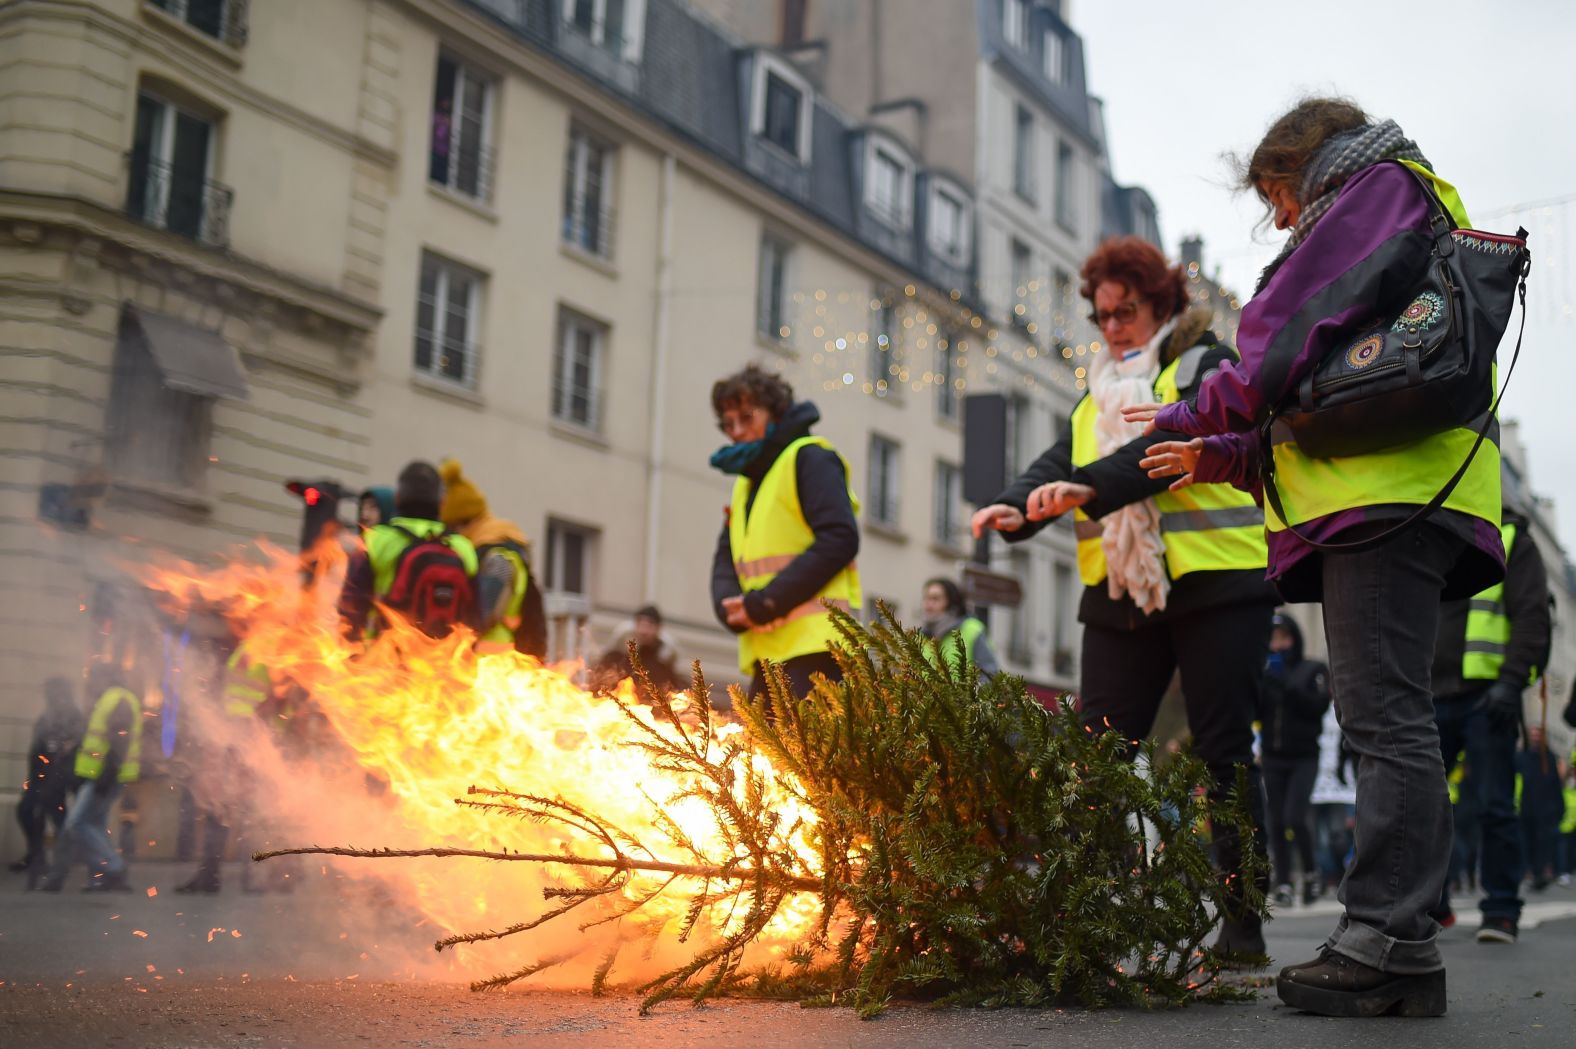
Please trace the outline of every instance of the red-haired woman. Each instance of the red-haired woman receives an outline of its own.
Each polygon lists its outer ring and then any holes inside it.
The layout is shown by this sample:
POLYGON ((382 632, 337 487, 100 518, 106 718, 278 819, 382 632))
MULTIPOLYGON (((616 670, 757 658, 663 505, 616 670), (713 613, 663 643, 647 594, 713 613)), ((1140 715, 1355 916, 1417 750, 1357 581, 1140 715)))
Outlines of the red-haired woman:
MULTIPOLYGON (((1082 266, 1082 295, 1093 303, 1092 318, 1106 342, 1090 360, 1088 391, 1057 440, 1007 490, 973 516, 974 535, 997 529, 1011 543, 1028 539, 1062 514, 1075 510, 1080 575, 1085 587, 1078 618, 1084 624, 1079 709, 1086 725, 1111 727, 1133 742, 1147 737, 1174 672, 1179 670, 1195 750, 1209 767, 1217 799, 1231 792, 1245 773, 1256 832, 1252 848, 1263 857, 1263 806, 1251 728, 1276 596, 1264 579, 1265 552, 1261 514, 1251 497, 1228 485, 1196 486, 1175 494, 1139 465, 1151 440, 1121 415, 1123 407, 1154 401, 1191 400, 1201 380, 1236 355, 1210 332, 1211 311, 1189 305, 1184 274, 1147 241, 1124 236, 1106 241, 1082 266)), ((1263 955, 1266 949, 1257 913, 1246 907, 1228 907, 1216 947, 1228 955, 1263 955)), ((1216 827, 1216 861, 1231 885, 1242 885, 1243 845, 1229 829, 1216 827)))

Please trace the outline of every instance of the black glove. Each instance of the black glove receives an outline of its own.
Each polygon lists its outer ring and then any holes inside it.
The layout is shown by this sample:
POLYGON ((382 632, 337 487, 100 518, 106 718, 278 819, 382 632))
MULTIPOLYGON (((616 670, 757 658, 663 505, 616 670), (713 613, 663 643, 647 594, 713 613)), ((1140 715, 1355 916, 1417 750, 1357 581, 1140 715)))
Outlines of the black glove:
POLYGON ((1497 680, 1485 690, 1480 705, 1486 716, 1491 730, 1501 733, 1516 731, 1520 726, 1523 706, 1521 690, 1511 683, 1497 680))
POLYGON ((1344 786, 1349 785, 1347 770, 1348 766, 1356 770, 1358 756, 1351 746, 1343 732, 1339 737, 1337 761, 1335 771, 1336 779, 1344 786))

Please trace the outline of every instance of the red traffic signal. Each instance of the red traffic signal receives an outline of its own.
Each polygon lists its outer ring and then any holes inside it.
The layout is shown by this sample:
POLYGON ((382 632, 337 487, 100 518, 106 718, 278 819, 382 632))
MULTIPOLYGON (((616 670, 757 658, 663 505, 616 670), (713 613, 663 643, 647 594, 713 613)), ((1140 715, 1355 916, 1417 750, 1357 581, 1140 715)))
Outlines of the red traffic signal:
POLYGON ((308 550, 330 529, 337 530, 339 526, 337 515, 342 492, 337 482, 325 480, 308 481, 293 479, 285 483, 286 490, 301 499, 304 505, 304 514, 301 537, 301 550, 308 550))

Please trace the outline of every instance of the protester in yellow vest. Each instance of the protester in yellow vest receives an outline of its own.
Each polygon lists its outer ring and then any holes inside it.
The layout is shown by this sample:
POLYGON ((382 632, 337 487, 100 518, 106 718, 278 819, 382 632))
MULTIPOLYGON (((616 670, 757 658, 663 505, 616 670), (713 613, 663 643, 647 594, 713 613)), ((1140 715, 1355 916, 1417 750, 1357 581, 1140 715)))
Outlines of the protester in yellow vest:
POLYGON ((446 527, 471 541, 480 561, 477 575, 478 649, 482 651, 517 650, 541 660, 546 658, 547 637, 542 590, 530 570, 530 542, 516 523, 492 515, 486 498, 465 475, 459 461, 446 460, 439 469, 445 488, 439 516, 446 527))
POLYGON ((711 456, 711 466, 735 478, 732 497, 718 542, 712 576, 713 609, 721 622, 740 636, 739 670, 751 677, 750 696, 760 695, 766 689, 762 660, 783 668, 793 694, 802 697, 810 692, 812 673, 837 681, 841 674, 828 649, 839 639, 823 601, 849 612, 862 606, 861 588, 854 560, 859 548, 858 501, 851 486, 848 464, 826 439, 808 433, 820 414, 810 402, 794 403, 792 387, 779 376, 753 365, 714 384, 711 402, 719 425, 731 442, 711 456))
POLYGON ((985 624, 979 619, 969 614, 961 588, 950 579, 934 578, 925 583, 922 598, 924 617, 920 631, 935 642, 935 659, 944 659, 958 672, 967 662, 975 666, 983 678, 988 679, 999 673, 1001 668, 987 636, 985 624))
POLYGON ((456 625, 476 625, 475 579, 478 566, 475 548, 469 540, 448 530, 439 518, 443 486, 437 470, 427 462, 413 460, 398 475, 395 496, 395 516, 388 522, 363 531, 364 551, 351 558, 339 602, 339 611, 347 635, 370 637, 376 635, 384 617, 374 608, 379 602, 404 616, 414 625, 435 637, 443 637, 456 625))
MULTIPOLYGON (((1447 772, 1455 765, 1455 755, 1464 751, 1468 771, 1459 790, 1471 793, 1482 844, 1482 923, 1476 935, 1479 942, 1515 943, 1523 901, 1518 893, 1526 865, 1514 797, 1516 750, 1522 721, 1523 692, 1537 682, 1547 662, 1551 645, 1551 624, 1546 570, 1526 518, 1506 505, 1501 533, 1507 554, 1506 580, 1472 597, 1442 604, 1431 676, 1441 748, 1447 772)), ((1433 917, 1443 925, 1454 923, 1447 884, 1433 917)))
MULTIPOLYGON (((1030 538, 1059 516, 1073 510, 1083 594, 1078 616, 1083 625, 1079 714, 1094 730, 1113 729, 1134 742, 1148 736, 1174 672, 1179 672, 1194 748, 1211 770, 1214 796, 1222 800, 1246 775, 1255 833, 1250 848, 1265 856, 1263 800, 1252 729, 1277 595, 1264 580, 1266 560, 1261 513, 1250 496, 1228 485, 1209 485, 1174 494, 1139 466, 1150 440, 1120 415, 1127 404, 1191 399, 1205 377, 1236 358, 1210 330, 1210 310, 1190 307, 1186 274, 1151 244, 1133 236, 1108 239, 1083 264, 1081 289, 1105 342, 1088 360, 1088 391, 1054 445, 973 520, 974 534, 995 528, 1012 544, 1030 538)), ((1259 956, 1266 952, 1261 923, 1253 909, 1241 905, 1224 914, 1216 948, 1230 955, 1259 956)), ((1231 886, 1243 886, 1244 846, 1232 828, 1215 828, 1215 861, 1231 886)))
POLYGON ((44 891, 61 892, 71 865, 79 860, 87 864, 91 878, 85 891, 130 891, 126 865, 108 829, 110 814, 125 785, 140 778, 142 746, 142 704, 139 695, 124 686, 118 668, 99 663, 90 670, 87 691, 95 699, 74 762, 74 773, 83 782, 62 826, 53 866, 41 886, 44 891))
MULTIPOLYGON (((1451 847, 1450 810, 1429 681, 1441 599, 1469 597, 1504 578, 1499 459, 1496 441, 1485 441, 1440 512, 1371 548, 1328 552, 1312 545, 1374 540, 1430 502, 1466 460, 1478 431, 1464 426, 1402 446, 1354 456, 1316 460, 1276 431, 1269 434, 1277 484, 1287 519, 1268 514, 1269 572, 1288 601, 1322 601, 1334 691, 1347 741, 1358 756, 1355 857, 1340 891, 1345 913, 1317 959, 1281 970, 1276 989, 1286 1005, 1328 1015, 1440 1015, 1446 1008, 1444 962, 1436 943, 1438 925, 1427 911, 1439 902, 1451 847)), ((1435 197, 1460 227, 1470 225, 1459 196, 1393 120, 1373 121, 1349 99, 1315 98, 1302 101, 1273 124, 1244 166, 1240 185, 1257 193, 1290 241, 1265 271, 1239 323, 1240 362, 1205 379, 1194 404, 1139 406, 1128 416, 1195 439, 1159 441, 1146 461, 1155 474, 1177 480, 1255 485, 1259 472, 1260 428, 1330 353, 1365 361, 1363 333, 1407 309, 1425 328, 1444 322, 1443 305, 1426 298, 1396 302, 1424 277, 1435 245, 1435 197)))

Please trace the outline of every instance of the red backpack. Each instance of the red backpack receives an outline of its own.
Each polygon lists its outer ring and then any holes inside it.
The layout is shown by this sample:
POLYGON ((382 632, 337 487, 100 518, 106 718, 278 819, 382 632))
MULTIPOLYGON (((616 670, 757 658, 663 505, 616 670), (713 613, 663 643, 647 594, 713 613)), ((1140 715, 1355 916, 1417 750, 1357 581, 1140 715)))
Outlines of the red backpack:
POLYGON ((398 525, 391 525, 412 540, 395 560, 393 581, 382 601, 431 638, 446 637, 456 624, 474 625, 476 602, 473 581, 461 556, 443 540, 451 534, 446 531, 424 538, 398 525))

